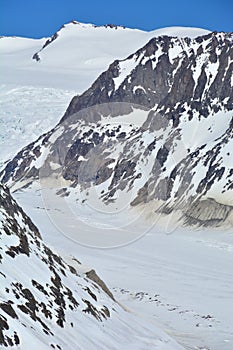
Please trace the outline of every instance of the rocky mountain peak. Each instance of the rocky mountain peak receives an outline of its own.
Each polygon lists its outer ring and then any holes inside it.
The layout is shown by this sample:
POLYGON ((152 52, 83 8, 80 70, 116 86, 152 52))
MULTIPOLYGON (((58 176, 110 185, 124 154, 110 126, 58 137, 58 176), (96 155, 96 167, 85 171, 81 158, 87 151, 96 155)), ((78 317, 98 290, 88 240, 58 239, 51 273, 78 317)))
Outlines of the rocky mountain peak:
POLYGON ((145 205, 149 203, 158 203, 159 211, 165 214, 176 209, 181 211, 184 222, 205 225, 217 225, 227 221, 231 216, 233 203, 231 194, 232 190, 232 123, 233 95, 232 90, 233 60, 232 33, 219 33, 215 32, 194 38, 161 36, 153 38, 144 46, 124 60, 116 60, 99 77, 86 92, 73 98, 63 118, 55 128, 21 151, 6 167, 2 174, 2 180, 12 186, 20 187, 42 178, 62 178, 68 186, 77 187, 81 190, 94 187, 100 202, 108 203, 117 201, 120 193, 130 193, 131 206, 145 205), (199 215, 202 206, 206 207, 207 202, 209 208, 204 216, 199 215), (99 185, 105 188, 98 193, 99 185), (194 216, 189 220, 191 211, 194 216))
POLYGON ((162 112, 177 113, 177 104, 187 103, 191 110, 197 110, 204 116, 208 116, 208 107, 217 98, 215 112, 226 98, 228 99, 224 106, 228 110, 232 109, 231 79, 232 75, 232 33, 212 33, 194 39, 170 37, 166 36, 153 38, 142 48, 124 60, 116 60, 94 83, 91 88, 81 96, 73 99, 62 120, 85 108, 99 104, 113 102, 125 102, 149 108, 153 108, 157 103, 162 112))

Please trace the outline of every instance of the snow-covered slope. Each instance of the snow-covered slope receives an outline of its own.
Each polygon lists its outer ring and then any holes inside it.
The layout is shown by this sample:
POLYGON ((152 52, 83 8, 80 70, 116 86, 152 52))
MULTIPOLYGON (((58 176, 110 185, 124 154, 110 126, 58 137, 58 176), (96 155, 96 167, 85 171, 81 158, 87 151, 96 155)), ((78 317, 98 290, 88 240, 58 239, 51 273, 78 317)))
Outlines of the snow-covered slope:
POLYGON ((37 137, 51 129, 59 120, 64 113, 70 100, 74 95, 74 91, 58 89, 38 87, 28 86, 19 86, 14 88, 6 84, 0 86, 0 108, 1 112, 0 117, 0 146, 1 150, 0 161, 0 167, 17 153, 19 149, 25 146, 30 142, 34 141, 37 137))
POLYGON ((114 26, 98 27, 71 22, 49 39, 35 40, 19 38, 0 38, 0 50, 4 59, 0 61, 1 77, 1 157, 5 160, 17 150, 45 132, 39 139, 23 149, 8 165, 2 174, 3 180, 15 189, 34 183, 27 189, 13 194, 40 229, 42 237, 59 252, 60 256, 41 241, 38 230, 12 199, 5 188, 1 189, 1 271, 0 330, 0 340, 9 344, 20 341, 23 350, 33 342, 40 350, 58 345, 65 349, 119 349, 174 349, 179 348, 158 329, 158 324, 189 349, 231 350, 233 340, 230 308, 232 304, 232 178, 233 174, 232 143, 232 34, 216 33, 184 28, 170 28, 148 33, 114 26), (138 313, 126 312, 86 275, 87 268, 70 258, 68 254, 98 268, 119 300, 138 313), (211 226, 211 230, 174 232, 181 219, 182 224, 211 226), (61 122, 54 128, 63 114, 71 97, 84 91, 103 70, 106 70, 85 93, 73 99, 61 122), (103 319, 98 321, 94 315, 82 311, 87 307, 85 301, 103 319), (65 319, 62 327, 57 299, 60 295, 65 319), (79 306, 72 305, 67 288, 71 291, 79 306), (60 279, 61 294, 56 294, 56 284, 60 279), (105 319, 102 312, 106 308, 111 315, 105 319), (48 294, 40 292, 38 282, 48 294), (106 68, 116 57, 118 60, 106 68), (222 230, 212 230, 221 225, 222 230))
POLYGON ((124 58, 144 44, 152 37, 163 34, 196 36, 208 32, 201 29, 172 27, 148 32, 109 25, 100 27, 94 25, 72 22, 65 25, 50 38, 34 39, 15 37, 0 37, 0 52, 1 56, 0 65, 1 74, 0 79, 0 142, 1 152, 0 165, 11 158, 22 147, 53 127, 60 119, 64 113, 72 97, 88 88, 101 72, 105 70, 112 61, 117 58, 124 58))
MULTIPOLYGON (((155 32, 163 37, 153 40, 126 60, 117 52, 118 59, 82 96, 74 98, 61 123, 18 154, 2 174, 14 190, 32 182, 32 186, 13 194, 40 229, 42 237, 63 256, 62 267, 55 261, 55 270, 60 276, 64 288, 73 288, 76 282, 89 287, 98 299, 98 313, 105 304, 112 315, 101 323, 78 308, 73 311, 64 310, 66 319, 75 326, 65 324, 64 330, 58 324, 52 295, 42 302, 54 311, 52 322, 44 318, 45 323, 54 333, 54 337, 44 334, 40 321, 33 321, 16 306, 17 302, 11 283, 17 281, 30 290, 38 303, 41 297, 29 279, 29 273, 38 282, 42 270, 48 292, 55 285, 51 279, 53 272, 39 258, 50 259, 50 253, 40 239, 42 251, 30 241, 31 257, 19 254, 14 258, 5 253, 12 245, 11 238, 18 244, 18 237, 2 234, 4 257, 8 278, 1 275, 1 313, 12 327, 5 333, 15 342, 14 331, 24 339, 35 341, 39 349, 46 347, 50 338, 52 345, 60 344, 69 349, 67 336, 83 349, 109 348, 142 349, 177 349, 174 344, 158 330, 157 324, 167 331, 188 349, 232 350, 232 319, 230 311, 232 300, 232 168, 232 34, 216 33, 192 40, 196 36, 205 35, 207 31, 183 28, 171 28, 155 32), (67 257, 67 252, 89 265, 97 267, 107 281, 118 300, 139 313, 141 320, 124 310, 101 291, 96 289, 84 274, 86 268, 67 257), (182 209, 187 215, 181 219, 184 224, 212 225, 215 229, 176 230, 182 209), (15 320, 5 312, 10 309, 8 301, 20 317, 15 320), (223 232, 215 228, 223 223, 231 228, 223 232), (72 273, 67 265, 78 268, 79 277, 72 273), (29 265, 28 261, 35 261, 38 268, 29 265), (14 272, 12 266, 15 261, 19 262, 14 272), (61 273, 60 267, 67 273, 66 277, 61 273), (119 249, 96 249, 117 247, 119 249), (45 342, 42 346, 38 337, 45 342), (149 317, 155 324, 149 324, 149 317)), ((35 42, 19 39, 25 48, 14 47, 19 38, 0 40, 0 47, 5 42, 5 61, 1 60, 0 64, 6 74, 2 74, 2 113, 9 116, 7 128, 12 130, 4 140, 5 150, 11 142, 15 121, 11 116, 19 112, 24 133, 24 145, 43 132, 57 123, 73 91, 66 90, 74 87, 76 93, 82 92, 84 80, 70 74, 68 68, 62 66, 70 57, 62 52, 62 60, 58 50, 70 41, 67 50, 77 50, 73 40, 76 35, 88 44, 82 51, 88 54, 93 35, 99 35, 99 45, 105 33, 119 38, 130 34, 128 29, 92 26, 73 23, 64 27, 43 47, 48 39, 35 42), (42 123, 33 128, 28 121, 30 114, 35 116, 35 122, 43 117, 42 123), (39 60, 31 59, 37 52, 39 60), (53 89, 56 83, 61 89, 53 89)), ((87 75, 86 87, 98 72, 100 60, 93 60, 93 72, 85 63, 87 58, 79 57, 83 67, 75 61, 77 73, 85 70, 94 76, 87 75)), ((75 299, 83 296, 97 305, 85 291, 75 288, 75 299)), ((19 223, 3 208, 4 217, 17 228, 19 223)), ((23 294, 19 296, 19 306, 28 303, 23 294)), ((22 146, 19 129, 16 125, 18 147, 22 146)), ((107 45, 118 52, 128 49, 107 45)), ((134 46, 133 34, 139 38, 139 31, 131 31, 134 46)), ((35 314, 44 317, 40 308, 35 314)), ((4 189, 3 207, 7 203, 4 189)), ((110 54, 107 47, 105 58, 110 54)))
POLYGON ((20 152, 7 166, 2 174, 2 180, 17 189, 39 178, 56 187, 72 186, 70 193, 77 190, 88 204, 90 200, 89 191, 94 192, 99 205, 122 207, 122 193, 129 207, 150 205, 150 211, 164 214, 171 213, 173 209, 179 210, 185 224, 197 224, 215 226, 224 223, 232 224, 232 175, 232 112, 233 108, 232 77, 233 64, 232 33, 212 33, 194 39, 163 36, 151 39, 148 44, 126 59, 112 63, 107 71, 102 74, 84 94, 74 97, 61 121, 56 127, 20 152))
POLYGON ((202 228, 198 230, 178 229, 169 217, 164 218, 163 225, 158 225, 155 215, 150 215, 150 222, 146 223, 142 220, 135 220, 131 222, 131 233, 123 226, 125 222, 129 222, 132 218, 125 210, 111 211, 111 207, 101 208, 95 205, 95 201, 89 202, 93 207, 81 204, 74 209, 71 205, 68 212, 70 197, 63 197, 63 208, 61 204, 62 198, 55 196, 51 190, 47 188, 48 196, 43 192, 47 189, 29 188, 17 192, 13 195, 38 226, 43 234, 43 239, 63 255, 67 253, 77 255, 80 260, 87 265, 94 266, 108 284, 116 299, 139 314, 145 321, 151 319, 180 343, 188 350, 232 350, 233 340, 231 307, 233 300, 233 239, 232 230, 217 230, 202 228), (113 249, 117 239, 123 246, 113 249), (99 246, 106 248, 112 249, 98 249, 99 246), (132 238, 140 238, 132 242, 132 238), (105 209, 105 217, 102 215, 105 209))
POLYGON ((14 37, 2 37, 0 40, 0 51, 2 58, 0 63, 1 75, 1 82, 6 84, 55 88, 74 90, 78 93, 82 92, 87 89, 103 70, 107 69, 108 65, 116 58, 122 59, 143 45, 150 39, 155 36, 163 34, 187 36, 197 36, 208 32, 200 29, 172 27, 150 32, 146 32, 135 29, 131 29, 114 26, 104 26, 100 27, 90 24, 84 24, 76 22, 72 22, 65 25, 50 38, 36 39, 30 39, 14 37))
POLYGON ((86 270, 76 258, 72 257, 63 259, 44 244, 40 237, 40 233, 28 217, 13 199, 7 189, 0 185, 0 235, 1 247, 0 261, 1 271, 0 276, 1 284, 0 307, 0 347, 10 347, 25 350, 34 348, 42 350, 51 348, 63 350, 110 349, 165 349, 170 350, 182 348, 153 325, 146 326, 134 315, 117 304, 109 290, 96 274, 94 270, 86 270))

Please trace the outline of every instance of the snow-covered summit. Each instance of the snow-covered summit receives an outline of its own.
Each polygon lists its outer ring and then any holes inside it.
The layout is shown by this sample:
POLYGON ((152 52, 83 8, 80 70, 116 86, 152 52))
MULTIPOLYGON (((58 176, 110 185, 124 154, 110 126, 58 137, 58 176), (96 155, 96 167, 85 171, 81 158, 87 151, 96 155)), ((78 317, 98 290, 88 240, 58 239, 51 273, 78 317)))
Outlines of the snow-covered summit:
POLYGON ((174 27, 161 29, 149 32, 117 26, 111 24, 100 26, 73 21, 64 25, 49 38, 33 39, 17 37, 0 37, 0 52, 1 56, 0 65, 1 76, 0 83, 0 103, 1 115, 0 119, 1 125, 0 137, 1 155, 0 163, 8 160, 22 147, 53 127, 59 120, 64 113, 70 100, 73 96, 86 90, 99 75, 103 71, 107 69, 110 63, 116 59, 123 59, 142 46, 154 36, 167 35, 178 35, 189 36, 206 34, 205 30, 199 29, 174 27), (6 144, 6 139, 11 145, 10 149, 6 144))
POLYGON ((35 39, 30 39, 14 37, 4 37, 0 39, 0 50, 2 57, 0 64, 0 68, 3 73, 1 79, 2 83, 7 84, 11 84, 70 89, 75 89, 78 94, 88 88, 101 72, 107 69, 108 65, 115 59, 123 59, 143 45, 153 37, 164 35, 190 37, 206 34, 208 31, 200 29, 190 28, 174 27, 161 29, 148 32, 136 29, 126 28, 110 24, 103 26, 97 26, 93 24, 86 24, 73 21, 64 25, 49 38, 35 39))
POLYGON ((74 33, 80 30, 92 29, 110 31, 115 30, 122 30, 126 33, 132 31, 137 32, 152 33, 156 36, 160 36, 164 35, 182 37, 188 37, 192 38, 210 33, 210 31, 205 29, 193 27, 189 27, 173 26, 155 29, 150 31, 147 31, 136 28, 128 28, 122 25, 112 24, 98 25, 91 23, 85 23, 79 22, 74 20, 62 25, 60 29, 53 35, 63 35, 68 33, 68 31, 70 35, 72 31, 74 33))

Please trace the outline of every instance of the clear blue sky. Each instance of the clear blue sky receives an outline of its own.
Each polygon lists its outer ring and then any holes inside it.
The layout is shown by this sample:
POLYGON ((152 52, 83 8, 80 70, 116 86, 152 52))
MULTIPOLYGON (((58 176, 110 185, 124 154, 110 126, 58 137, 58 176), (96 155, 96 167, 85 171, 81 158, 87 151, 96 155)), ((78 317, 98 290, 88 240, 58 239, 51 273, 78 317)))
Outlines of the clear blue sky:
POLYGON ((139 1, 135 0, 98 0, 11 0, 0 0, 0 35, 10 35, 38 38, 50 36, 55 32, 65 23, 74 20, 86 23, 93 23, 98 25, 110 23, 123 25, 129 27, 150 30, 172 25, 199 27, 211 30, 226 31, 233 31, 233 0, 180 0, 176 1, 166 0, 143 0, 139 1))

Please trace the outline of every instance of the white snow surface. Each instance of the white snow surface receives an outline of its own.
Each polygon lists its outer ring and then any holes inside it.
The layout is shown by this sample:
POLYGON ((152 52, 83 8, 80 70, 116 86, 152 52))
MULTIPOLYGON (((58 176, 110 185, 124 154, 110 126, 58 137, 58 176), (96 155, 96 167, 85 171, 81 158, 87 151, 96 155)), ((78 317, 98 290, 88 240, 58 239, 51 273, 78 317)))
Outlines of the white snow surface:
POLYGON ((192 37, 207 34, 207 30, 191 28, 171 27, 148 32, 135 29, 122 28, 98 27, 91 24, 84 24, 76 22, 64 25, 57 33, 58 37, 43 49, 44 44, 52 38, 32 39, 17 37, 0 37, 0 111, 0 145, 1 149, 0 166, 15 155, 19 150, 53 127, 60 120, 73 96, 81 93, 91 85, 101 72, 107 69, 110 63, 117 59, 123 59, 145 44, 154 36, 171 35, 182 37, 187 36, 192 37), (39 51, 40 60, 38 63, 32 56, 39 51))
MULTIPOLYGON (((14 340, 15 331, 19 340, 19 345, 13 347, 22 350, 28 350, 32 349, 41 350, 56 348, 67 350, 94 350, 98 349, 105 350, 131 349, 142 350, 150 349, 173 350, 183 350, 180 346, 160 329, 155 323, 145 321, 133 312, 123 307, 113 300, 89 278, 84 274, 91 269, 77 263, 70 255, 61 262, 52 256, 39 238, 35 236, 16 206, 14 212, 11 217, 3 205, 0 209, 1 272, 0 276, 1 288, 0 298, 1 310, 1 332, 3 319, 7 323, 7 327, 3 327, 3 334, 14 340), (21 230, 27 233, 29 251, 28 255, 18 252, 14 258, 8 254, 9 250, 19 245, 21 239, 10 229, 8 235, 3 229, 13 220, 15 231, 17 226, 17 235, 21 230), (1 306, 10 304, 16 315, 11 317, 9 313, 1 306), (67 263, 77 270, 77 274, 72 273, 67 263), (63 326, 58 325, 59 315, 63 320, 63 326), (89 309, 90 305, 96 313, 96 319, 89 309), (34 318, 28 310, 35 310, 34 318), (108 309, 108 318, 104 313, 108 309), (22 306, 27 310, 27 312, 23 311, 22 306), (46 316, 45 309, 50 317, 46 316)), ((6 197, 6 193, 1 189, 1 199, 6 197)))
POLYGON ((233 257, 233 236, 230 230, 223 231, 204 229, 192 231, 178 228, 175 215, 168 217, 150 217, 147 222, 141 219, 143 209, 131 213, 127 208, 113 212, 95 207, 93 198, 87 203, 77 202, 75 208, 71 200, 72 196, 62 199, 55 195, 55 189, 42 190, 36 187, 15 193, 15 197, 34 221, 44 233, 42 239, 62 255, 70 254, 79 259, 86 265, 95 266, 109 286, 119 302, 126 306, 144 320, 145 324, 149 322, 155 322, 161 329, 169 334, 186 349, 231 350, 233 345, 233 326, 231 309, 233 288, 233 275, 232 271, 233 257))
POLYGON ((152 38, 156 36, 166 35, 183 37, 185 36, 194 37, 210 33, 206 30, 191 28, 173 27, 156 30, 149 32, 142 31, 137 29, 100 27, 78 23, 69 23, 62 27, 57 33, 58 37, 43 49, 44 45, 49 38, 35 39, 31 39, 15 37, 2 37, 0 40, 0 51, 2 58, 0 62, 1 78, 2 82, 9 84, 30 85, 34 86, 75 90, 78 94, 87 89, 102 71, 106 70, 111 62, 116 59, 123 59, 144 45, 152 38), (41 60, 38 62, 32 59, 33 55, 40 50, 39 55, 41 60))
POLYGON ((71 98, 75 95, 74 91, 50 88, 43 87, 23 86, 15 86, 14 89, 11 85, 3 84, 0 87, 0 147, 1 149, 0 164, 12 158, 20 149, 36 139, 42 134, 48 131, 55 126, 64 113, 71 98))
MULTIPOLYGON (((81 199, 74 210, 72 203, 57 200, 57 196, 48 190, 46 195, 36 188, 15 192, 15 197, 39 228, 46 243, 65 257, 73 255, 87 266, 94 267, 108 284, 118 301, 128 307, 131 311, 128 316, 122 313, 120 335, 125 339, 133 338, 133 344, 121 343, 119 348, 127 350, 141 349, 180 349, 174 343, 170 348, 169 340, 159 328, 168 333, 187 349, 198 350, 233 350, 233 325, 231 308, 233 304, 233 236, 231 231, 204 230, 194 231, 176 229, 175 218, 171 220, 160 218, 162 224, 151 218, 147 223, 141 221, 138 212, 129 212, 127 207, 123 210, 112 207, 106 212, 97 211, 95 206, 81 205, 81 199), (85 246, 81 243, 86 232, 91 242, 99 242, 99 248, 85 246), (101 235, 112 243, 111 249, 101 249, 101 235), (61 224, 68 223, 69 235, 65 234, 61 224), (54 218, 58 220, 55 227, 54 218), (45 197, 51 200, 44 202, 45 197), (131 327, 125 326, 131 322, 131 327), (114 209, 118 215, 113 214, 114 209)), ((97 27, 78 23, 65 25, 58 33, 58 38, 39 52, 40 62, 31 59, 33 55, 41 50, 47 39, 0 38, 0 98, 0 122, 1 162, 6 161, 24 146, 55 125, 63 114, 72 96, 85 90, 94 80, 115 59, 125 58, 154 36, 167 35, 195 37, 209 32, 201 29, 172 27, 149 32, 130 29, 97 27)), ((103 339, 110 345, 105 349, 116 349, 119 341, 115 321, 110 319, 107 331, 104 325, 100 330, 92 321, 82 320, 84 327, 78 338, 83 340, 80 349, 87 349, 86 337, 91 331, 97 342, 91 345, 94 350, 103 339)), ((47 344, 37 341, 27 332, 27 345, 32 343, 40 349, 46 349, 47 344)), ((9 265, 9 277, 21 273, 20 267, 14 272, 9 265)), ((67 337, 73 337, 73 333, 68 333, 67 337)), ((218 67, 209 67, 210 71, 218 67)), ((94 203, 94 194, 90 202, 94 203)), ((23 350, 28 349, 24 343, 23 350)), ((143 121, 143 114, 139 119, 143 121)))

